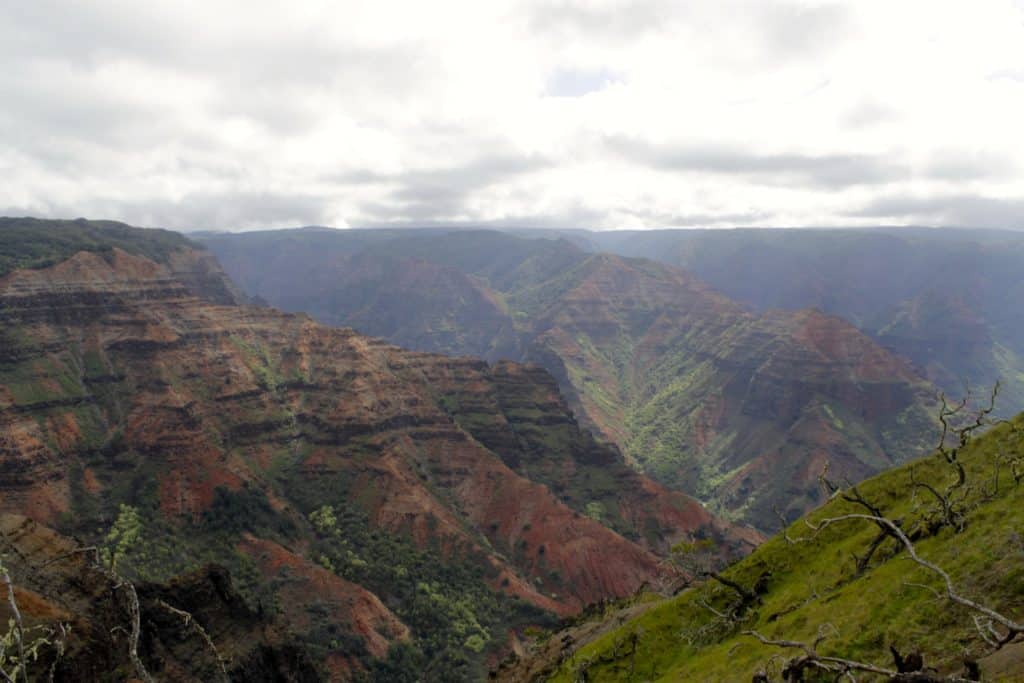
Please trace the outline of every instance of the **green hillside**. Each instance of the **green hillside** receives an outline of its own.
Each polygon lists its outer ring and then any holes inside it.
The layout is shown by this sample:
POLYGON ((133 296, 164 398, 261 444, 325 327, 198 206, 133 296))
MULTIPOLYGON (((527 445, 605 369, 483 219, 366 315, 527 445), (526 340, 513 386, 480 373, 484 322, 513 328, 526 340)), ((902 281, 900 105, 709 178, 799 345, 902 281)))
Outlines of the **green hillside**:
POLYGON ((81 251, 108 252, 116 248, 163 263, 173 251, 185 246, 200 249, 204 248, 190 241, 179 233, 159 229, 141 230, 116 221, 68 220, 45 220, 30 218, 14 218, 0 217, 0 277, 18 268, 45 268, 56 264, 81 251))
MULTIPOLYGON (((820 633, 829 636, 818 646, 818 653, 893 668, 890 645, 903 654, 919 650, 926 664, 948 675, 962 672, 965 658, 979 661, 985 680, 1020 680, 1024 673, 1019 643, 1010 644, 994 656, 979 635, 973 617, 978 614, 947 600, 939 575, 916 565, 893 539, 885 539, 858 575, 857 562, 880 533, 872 521, 859 519, 836 522, 817 534, 803 518, 723 574, 746 588, 767 576, 761 600, 733 624, 718 618, 708 606, 724 613, 737 601, 735 592, 712 580, 661 602, 563 657, 551 680, 562 681, 670 680, 675 681, 750 681, 759 670, 780 681, 783 662, 803 652, 761 644, 745 631, 756 631, 768 639, 813 642, 820 633)), ((1021 623, 1024 618, 1024 489, 1019 483, 1024 457, 1024 415, 991 430, 960 453, 967 476, 963 532, 947 526, 932 532, 929 526, 935 500, 922 487, 914 488, 911 477, 942 490, 956 475, 940 453, 864 481, 857 490, 889 518, 902 520, 902 528, 915 539, 917 554, 947 571, 957 592, 1021 623)), ((826 518, 865 512, 863 507, 843 499, 843 491, 805 519, 817 526, 826 518)))

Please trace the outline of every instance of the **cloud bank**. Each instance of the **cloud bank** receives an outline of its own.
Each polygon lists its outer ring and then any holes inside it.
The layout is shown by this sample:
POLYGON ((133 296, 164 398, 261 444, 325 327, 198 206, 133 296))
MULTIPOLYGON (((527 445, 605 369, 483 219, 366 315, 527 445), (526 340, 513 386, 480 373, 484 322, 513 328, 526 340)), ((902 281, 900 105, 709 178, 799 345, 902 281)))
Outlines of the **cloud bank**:
POLYGON ((932 224, 1024 228, 1024 5, 1018 0, 930 1, 706 0, 694 2, 601 0, 378 2, 82 1, 0 2, 0 175, 0 214, 109 218, 180 229, 246 229, 307 224, 344 226, 472 223, 600 228, 674 226, 932 224))

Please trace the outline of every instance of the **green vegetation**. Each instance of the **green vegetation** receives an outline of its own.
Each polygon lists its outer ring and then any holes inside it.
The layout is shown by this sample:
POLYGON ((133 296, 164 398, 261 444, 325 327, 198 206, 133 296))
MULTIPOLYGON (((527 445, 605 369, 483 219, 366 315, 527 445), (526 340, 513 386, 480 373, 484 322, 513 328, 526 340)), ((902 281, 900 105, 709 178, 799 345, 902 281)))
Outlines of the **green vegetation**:
POLYGON ((257 341, 250 342, 236 335, 232 335, 228 338, 235 346, 245 354, 248 368, 252 371, 261 387, 272 392, 283 382, 283 378, 278 373, 275 362, 268 348, 257 341))
POLYGON ((0 600, 7 603, 19 618, 8 618, 5 631, 0 632, 0 680, 14 682, 21 681, 42 680, 44 667, 40 661, 42 653, 49 648, 63 648, 69 626, 61 624, 60 630, 42 625, 26 626, 22 620, 13 589, 13 583, 0 554, 0 600))
POLYGON ((475 680, 483 677, 485 656, 503 646, 505 633, 511 628, 519 628, 530 624, 552 626, 554 622, 551 616, 519 600, 495 593, 488 585, 497 579, 481 559, 467 556, 443 558, 437 550, 416 548, 408 538, 373 529, 364 513, 351 503, 349 496, 334 492, 334 504, 319 504, 308 513, 308 518, 316 533, 316 540, 310 550, 310 556, 318 558, 321 565, 348 580, 366 587, 380 597, 413 632, 412 643, 395 645, 386 660, 373 662, 365 678, 370 681, 421 680, 475 680))
POLYGON ((164 230, 135 228, 114 221, 64 220, 42 220, 30 218, 0 218, 0 277, 18 268, 45 268, 56 264, 81 251, 108 253, 117 248, 164 263, 172 252, 184 247, 201 248, 178 233, 164 230))
POLYGON ((438 550, 417 548, 409 538, 375 529, 349 493, 346 481, 338 479, 319 487, 283 482, 306 513, 306 520, 274 510, 264 494, 255 488, 216 489, 213 505, 199 518, 168 519, 158 508, 154 478, 145 474, 149 469, 141 466, 101 502, 86 493, 73 477, 74 511, 90 514, 91 520, 76 516, 65 517, 65 531, 96 542, 106 565, 135 580, 164 581, 214 562, 228 568, 238 591, 254 607, 273 612, 281 610, 278 590, 290 580, 288 576, 264 577, 251 559, 236 549, 245 532, 291 547, 298 543, 310 543, 307 555, 338 576, 362 586, 379 596, 412 631, 412 641, 395 645, 384 660, 372 660, 360 639, 352 635, 316 598, 303 607, 309 619, 308 646, 313 654, 343 654, 363 663, 366 681, 422 680, 425 670, 430 680, 475 680, 485 675, 485 659, 503 646, 507 630, 531 625, 554 626, 554 617, 524 602, 495 592, 491 587, 497 578, 482 558, 464 556, 444 557, 438 550), (113 519, 108 528, 97 535, 91 519, 113 519), (333 498, 333 505, 313 502, 333 498))
POLYGON ((143 526, 137 509, 128 505, 120 504, 118 516, 105 538, 105 542, 101 550, 101 557, 104 563, 111 571, 116 572, 118 560, 129 552, 138 543, 142 536, 143 526))
MULTIPOLYGON (((61 527, 63 531, 95 543, 105 565, 128 579, 163 582, 213 563, 228 567, 236 587, 252 606, 275 612, 277 603, 274 585, 263 578, 251 560, 236 549, 241 534, 247 532, 280 541, 296 537, 297 527, 291 519, 274 512, 263 494, 253 489, 228 490, 217 488, 212 506, 201 518, 168 519, 157 506, 156 481, 147 468, 141 467, 125 477, 126 482, 101 499, 88 494, 80 484, 81 475, 72 476, 72 514, 65 516, 61 527), (94 526, 105 519, 113 519, 105 531, 94 526)), ((126 462, 135 456, 125 454, 126 462)))
POLYGON ((71 353, 64 352, 32 358, 12 363, 0 363, 0 379, 13 396, 16 403, 20 405, 31 405, 55 400, 81 397, 87 394, 82 386, 76 362, 71 353))
MULTIPOLYGON (((665 601, 580 648, 556 673, 554 681, 676 680, 699 681, 748 680, 759 670, 778 671, 777 654, 787 658, 795 653, 759 643, 743 631, 757 631, 768 638, 813 642, 821 630, 829 636, 818 648, 819 653, 891 666, 890 645, 905 653, 919 649, 928 665, 959 672, 964 657, 980 657, 986 650, 972 619, 973 613, 940 597, 945 590, 937 575, 909 561, 906 552, 891 539, 885 539, 860 572, 857 565, 880 532, 869 520, 851 520, 833 523, 817 533, 802 519, 788 528, 787 535, 773 538, 722 575, 748 588, 768 577, 758 603, 735 622, 718 618, 709 606, 722 613, 737 599, 734 591, 712 580, 665 601)), ((943 491, 956 472, 940 455, 934 455, 877 476, 856 487, 862 496, 912 533, 918 554, 948 571, 958 591, 1020 620, 1024 612, 1024 483, 1019 483, 1024 452, 1024 415, 1011 425, 1000 425, 972 443, 959 455, 968 475, 966 526, 961 533, 948 526, 936 529, 930 517, 934 501, 912 481, 926 482, 943 491)), ((865 509, 839 496, 806 518, 812 524, 865 509)))

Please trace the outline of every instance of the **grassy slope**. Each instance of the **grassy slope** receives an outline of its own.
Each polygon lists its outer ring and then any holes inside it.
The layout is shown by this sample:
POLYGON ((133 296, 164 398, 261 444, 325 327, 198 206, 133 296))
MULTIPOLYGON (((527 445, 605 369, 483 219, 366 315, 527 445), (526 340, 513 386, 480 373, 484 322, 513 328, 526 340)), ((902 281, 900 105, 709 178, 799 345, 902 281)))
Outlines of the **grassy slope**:
POLYGON ((60 262, 80 251, 107 252, 116 247, 133 254, 141 255, 158 262, 165 262, 170 253, 182 247, 203 248, 177 233, 164 230, 140 230, 115 221, 63 220, 44 220, 29 218, 0 218, 0 277, 19 268, 45 268, 60 262))
MULTIPOLYGON (((730 596, 714 585, 703 586, 670 599, 580 649, 552 678, 557 681, 573 681, 586 668, 588 681, 631 680, 653 680, 719 681, 748 680, 779 651, 738 633, 743 630, 754 629, 769 637, 812 641, 822 624, 832 624, 839 633, 822 644, 819 652, 890 665, 889 644, 905 652, 919 647, 929 665, 958 670, 963 656, 983 654, 969 613, 912 584, 940 588, 936 577, 906 560, 906 553, 893 554, 889 544, 880 559, 877 555, 865 574, 856 578, 852 553, 862 554, 876 533, 867 521, 846 521, 826 530, 816 540, 792 545, 777 536, 725 573, 749 586, 766 569, 773 573, 762 606, 740 627, 688 643, 686 637, 693 634, 713 616, 698 603, 700 599, 722 606, 730 596), (634 633, 638 635, 636 655, 631 657, 629 644, 634 633)), ((1024 454, 1024 431, 1012 435, 1004 425, 976 441, 963 457, 976 488, 971 499, 977 503, 962 534, 954 534, 947 529, 916 544, 921 556, 948 570, 960 592, 1019 619, 1024 612, 1024 546, 1020 534, 1024 525, 1024 486, 1014 486, 1007 467, 1002 467, 999 491, 992 501, 980 503, 980 489, 991 482, 997 452, 1024 454)), ((888 514, 910 520, 917 515, 908 489, 912 467, 920 478, 937 483, 947 481, 949 469, 935 456, 887 472, 861 484, 860 491, 888 514)), ((853 505, 837 499, 808 516, 812 521, 853 511, 853 505)), ((791 537, 806 537, 810 532, 801 520, 789 529, 791 537)), ((1024 428, 1024 414, 1014 422, 1024 428)))

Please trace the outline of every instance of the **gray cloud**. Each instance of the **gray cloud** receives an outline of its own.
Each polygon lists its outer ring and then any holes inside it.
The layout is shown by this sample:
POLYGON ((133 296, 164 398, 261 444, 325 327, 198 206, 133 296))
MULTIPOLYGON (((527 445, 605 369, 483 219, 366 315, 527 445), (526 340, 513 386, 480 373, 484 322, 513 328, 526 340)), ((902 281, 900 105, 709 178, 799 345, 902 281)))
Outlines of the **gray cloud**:
POLYGON ((71 161, 68 144, 80 143, 93 147, 120 148, 151 144, 162 138, 181 135, 174 114, 163 110, 155 103, 127 102, 113 93, 83 86, 72 77, 62 78, 53 75, 46 81, 27 81, 15 72, 5 71, 0 76, 0 98, 5 104, 0 110, 0 139, 27 154, 49 156, 52 147, 58 148, 55 156, 71 161))
POLYGON ((842 114, 841 121, 847 127, 855 129, 867 128, 873 126, 895 120, 899 115, 893 108, 872 100, 864 100, 842 114))
POLYGON ((606 218, 604 212, 592 210, 579 203, 555 214, 534 214, 528 213, 508 215, 500 218, 481 220, 472 220, 466 219, 458 220, 414 219, 402 218, 387 221, 371 220, 354 223, 352 227, 365 228, 377 228, 381 227, 402 228, 432 227, 439 228, 486 228, 501 229, 524 228, 564 229, 595 228, 600 227, 606 218))
POLYGON ((414 45, 374 47, 333 40, 315 20, 290 26, 268 41, 264 32, 248 30, 244 15, 225 22, 210 9, 210 17, 190 10, 185 4, 113 2, 69 3, 52 0, 35 0, 30 3, 4 3, 4 22, 0 23, 0 54, 17 60, 40 56, 69 63, 86 72, 118 60, 129 59, 183 72, 211 73, 237 79, 239 85, 254 85, 263 89, 283 84, 293 86, 325 84, 368 66, 396 77, 403 72, 410 76, 391 85, 408 85, 415 81, 412 75, 426 54, 414 45))
POLYGON ((147 227, 160 227, 187 231, 207 229, 237 229, 241 227, 284 227, 323 224, 329 221, 330 216, 325 212, 322 197, 262 192, 213 192, 187 195, 179 200, 159 198, 141 198, 135 200, 97 199, 71 205, 55 200, 42 207, 0 206, 0 215, 16 216, 29 215, 58 218, 77 217, 101 217, 147 227))
POLYGON ((981 153, 976 151, 966 152, 945 150, 934 153, 925 170, 926 175, 931 178, 952 181, 963 181, 985 179, 1011 175, 1015 169, 1015 165, 1006 157, 993 154, 981 153))
POLYGON ((631 210, 625 210, 630 214, 642 219, 645 225, 652 227, 713 227, 722 225, 735 226, 748 226, 762 223, 770 218, 771 214, 762 211, 706 213, 673 213, 631 210))
POLYGON ((606 141, 609 147, 626 158, 638 163, 666 171, 695 172, 743 176, 767 185, 780 185, 796 183, 830 189, 839 189, 856 185, 877 185, 908 178, 910 174, 909 169, 884 157, 850 154, 805 155, 785 153, 765 155, 746 152, 731 146, 698 145, 681 147, 659 146, 633 139, 610 138, 606 141))
POLYGON ((437 221, 452 220, 466 215, 469 211, 468 202, 480 190, 516 176, 550 167, 551 161, 537 157, 520 157, 512 155, 479 158, 467 164, 389 174, 375 173, 347 173, 336 177, 340 182, 355 184, 381 184, 390 187, 385 200, 361 202, 360 207, 371 221, 397 216, 421 224, 433 224, 437 221))
POLYGON ((867 205, 848 214, 853 217, 882 219, 908 223, 997 228, 1024 229, 1024 198, 994 198, 964 195, 957 195, 933 197, 920 197, 905 195, 896 195, 871 201, 867 205))
POLYGON ((4 60, 8 92, 3 92, 7 115, 73 136, 129 136, 146 133, 145 120, 153 136, 161 134, 161 124, 174 114, 155 106, 126 105, 122 92, 92 88, 88 80, 113 64, 146 66, 172 77, 215 80, 217 88, 210 93, 212 113, 247 119, 278 133, 296 133, 315 122, 320 114, 310 95, 343 100, 356 114, 371 115, 377 110, 364 105, 382 94, 381 83, 396 106, 411 99, 418 86, 439 70, 430 52, 415 44, 376 46, 339 42, 314 22, 282 31, 269 41, 263 31, 246 31, 244 17, 227 23, 191 13, 184 6, 125 2, 65 3, 49 0, 5 4, 0 27, 0 55, 4 60), (48 68, 46 78, 33 81, 24 77, 32 66, 48 68))
POLYGON ((342 176, 356 183, 383 183, 391 187, 386 201, 365 202, 360 205, 371 220, 382 220, 399 216, 403 219, 425 224, 433 221, 454 219, 464 216, 468 212, 467 202, 479 191, 514 177, 549 167, 552 163, 544 158, 498 155, 481 158, 464 165, 425 169, 393 174, 361 174, 342 176))
POLYGON ((665 30, 678 15, 674 3, 664 0, 638 0, 624 4, 606 4, 568 0, 557 0, 553 2, 540 3, 531 7, 526 15, 531 31, 563 38, 568 35, 600 36, 604 39, 616 41, 636 40, 647 33, 665 30))
POLYGON ((600 3, 583 0, 559 0, 535 4, 529 9, 527 20, 532 31, 562 40, 574 36, 599 36, 606 41, 637 41, 650 34, 672 31, 681 24, 702 32, 710 20, 723 19, 739 29, 749 27, 759 43, 760 58, 775 61, 797 59, 834 49, 852 29, 849 9, 840 3, 812 5, 796 2, 756 0, 716 0, 711 11, 699 3, 682 3, 671 0, 638 0, 600 3))
POLYGON ((765 53, 781 60, 802 59, 835 49, 851 31, 851 20, 849 8, 838 3, 818 5, 755 2, 748 6, 762 39, 765 53))

